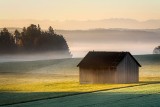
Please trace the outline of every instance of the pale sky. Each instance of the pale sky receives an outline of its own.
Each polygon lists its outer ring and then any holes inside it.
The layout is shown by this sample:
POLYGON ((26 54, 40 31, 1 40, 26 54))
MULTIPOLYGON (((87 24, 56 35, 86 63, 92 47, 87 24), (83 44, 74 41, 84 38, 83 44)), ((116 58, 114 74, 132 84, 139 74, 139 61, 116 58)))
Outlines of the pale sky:
MULTIPOLYGON (((153 29, 160 28, 160 0, 0 0, 0 28, 7 27, 22 27, 30 25, 31 23, 35 24, 39 24, 43 29, 47 29, 49 26, 53 26, 54 29, 64 29, 68 30, 81 29, 104 28, 118 28, 141 29, 153 29), (104 20, 102 19, 114 19, 112 20, 104 20), (135 20, 129 20, 133 18, 135 20)), ((95 48, 94 43, 88 46, 87 45, 83 46, 79 46, 75 47, 77 45, 72 42, 68 41, 69 46, 74 56, 79 56, 79 51, 84 52, 84 53, 90 50, 96 50, 100 48, 107 50, 123 50, 130 51, 135 54, 152 53, 153 48, 157 46, 160 43, 154 44, 136 44, 138 45, 132 44, 128 45, 127 43, 121 44, 108 44, 104 45, 102 44, 98 44, 99 48, 95 48), (135 49, 131 49, 130 46, 134 48, 135 49), (76 52, 78 48, 78 52, 76 52), (112 47, 110 48, 107 47, 112 47)))
POLYGON ((142 21, 150 19, 160 19, 160 0, 0 0, 0 19, 10 19, 14 20, 21 19, 26 19, 47 20, 57 20, 61 21, 68 20, 96 20, 112 18, 128 18, 135 19, 141 21, 142 21))

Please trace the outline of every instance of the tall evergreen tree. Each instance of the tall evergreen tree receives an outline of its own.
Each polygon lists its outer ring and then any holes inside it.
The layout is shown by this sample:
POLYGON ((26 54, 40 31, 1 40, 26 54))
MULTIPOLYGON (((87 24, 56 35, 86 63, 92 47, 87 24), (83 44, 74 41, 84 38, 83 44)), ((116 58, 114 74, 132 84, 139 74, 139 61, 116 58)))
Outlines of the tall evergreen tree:
POLYGON ((54 31, 52 27, 51 26, 48 28, 48 32, 51 34, 54 34, 54 31))
POLYGON ((3 28, 3 29, 0 33, 0 51, 1 53, 5 52, 3 53, 8 52, 14 51, 16 44, 15 46, 15 42, 12 34, 8 32, 8 29, 7 28, 3 28))
POLYGON ((41 31, 41 29, 40 25, 37 26, 33 24, 32 24, 26 28, 24 27, 21 33, 17 30, 15 30, 14 34, 14 38, 13 35, 11 33, 10 34, 6 28, 5 28, 1 31, 0 36, 0 49, 3 50, 7 50, 9 52, 14 49, 15 49, 15 46, 19 51, 30 52, 38 52, 55 51, 63 51, 69 53, 69 48, 66 41, 62 35, 60 35, 56 34, 51 26, 48 29, 48 31, 41 31))

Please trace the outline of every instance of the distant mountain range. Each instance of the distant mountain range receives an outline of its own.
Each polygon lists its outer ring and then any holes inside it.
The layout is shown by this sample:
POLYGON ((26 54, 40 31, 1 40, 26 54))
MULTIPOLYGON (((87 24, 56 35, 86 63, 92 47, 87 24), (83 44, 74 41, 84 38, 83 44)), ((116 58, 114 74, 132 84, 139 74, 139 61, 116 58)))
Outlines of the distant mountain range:
MULTIPOLYGON (((152 42, 157 43, 155 42, 159 43, 160 39, 160 29, 132 29, 116 28, 106 29, 100 28, 96 28, 98 29, 81 30, 55 30, 56 33, 59 34, 63 35, 67 40, 74 43, 75 42, 80 42, 78 43, 85 42, 104 42, 102 41, 109 42, 135 42, 152 43, 152 42)), ((9 27, 6 29, 13 33, 17 28, 20 31, 22 31, 22 28, 14 27, 9 27)), ((0 28, 1 31, 4 28, 0 28)))
POLYGON ((101 43, 134 43, 160 43, 160 29, 92 29, 88 30, 55 30, 56 33, 64 35, 64 37, 69 41, 67 42, 76 43, 94 43, 92 44, 101 43))
POLYGON ((101 28, 106 28, 104 29, 113 28, 117 28, 134 29, 155 29, 160 28, 160 19, 153 19, 144 21, 140 21, 132 19, 116 18, 110 18, 112 19, 96 20, 90 20, 82 21, 72 20, 60 21, 42 20, 4 20, 0 19, 0 27, 14 27, 14 26, 22 28, 23 26, 27 26, 31 24, 40 24, 43 29, 47 29, 49 26, 53 26, 56 29, 73 30, 81 29, 82 30, 90 29, 101 28))
MULTIPOLYGON (((133 42, 150 43, 160 43, 160 29, 133 29, 115 28, 106 29, 100 28, 96 28, 98 29, 81 30, 55 30, 56 33, 59 34, 63 35, 67 40, 68 41, 74 43, 74 42, 78 43, 82 43, 89 42, 87 43, 98 42, 109 42, 107 43, 116 42, 133 42)), ((8 30, 13 33, 16 30, 14 29, 19 29, 17 30, 22 31, 22 28, 16 27, 8 27, 8 30)), ((1 31, 4 28, 0 28, 1 31)))

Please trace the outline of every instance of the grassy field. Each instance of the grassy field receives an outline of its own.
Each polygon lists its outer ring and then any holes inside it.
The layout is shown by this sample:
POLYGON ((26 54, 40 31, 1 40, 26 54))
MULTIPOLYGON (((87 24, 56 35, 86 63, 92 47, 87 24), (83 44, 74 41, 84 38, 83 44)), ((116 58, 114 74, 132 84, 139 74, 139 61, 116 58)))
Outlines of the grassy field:
POLYGON ((11 74, 15 73, 13 74, 17 73, 20 74, 24 73, 41 74, 39 73, 44 74, 61 74, 66 75, 64 74, 69 75, 78 75, 78 68, 76 67, 79 62, 80 62, 81 58, 70 58, 66 59, 62 59, 46 60, 34 61, 14 62, 8 62, 0 63, 0 73, 13 73, 11 74))
MULTIPOLYGON (((57 97, 62 96, 71 95, 79 93, 88 92, 99 90, 116 88, 129 86, 138 85, 136 84, 100 84, 92 85, 94 84, 83 85, 79 84, 77 75, 67 75, 69 76, 63 75, 59 75, 49 74, 51 75, 43 74, 39 74, 35 75, 27 74, 16 74, 18 75, 8 73, 6 74, 0 75, 0 105, 18 103, 28 101, 32 101, 38 99, 44 99, 52 97, 57 97)), ((141 84, 145 84, 143 83, 138 83, 141 84)))
POLYGON ((139 106, 147 106, 156 105, 160 106, 160 102, 158 102, 158 98, 160 98, 160 83, 159 85, 160 79, 160 55, 140 55, 134 57, 140 62, 142 66, 140 69, 140 83, 134 84, 100 84, 80 85, 78 81, 79 80, 78 75, 78 68, 75 66, 80 62, 81 58, 67 59, 44 60, 40 61, 35 61, 13 62, 8 62, 0 63, 0 106, 9 104, 13 104, 9 106, 26 106, 26 107, 30 106, 45 107, 45 106, 58 107, 84 106, 103 106, 101 107, 111 106, 115 107, 119 105, 123 107, 127 105, 127 107, 130 106, 136 107, 139 106), (93 92, 98 90, 102 90, 104 91, 93 92), (92 93, 81 94, 86 92, 90 92, 92 93), (121 88, 125 86, 127 88, 121 88), (154 100, 148 100, 152 98, 154 100), (19 104, 15 104, 16 103, 21 103, 19 104), (132 86, 134 87, 127 87, 132 86))
MULTIPOLYGON (((116 106, 121 107, 159 107, 160 105, 159 98, 160 100, 160 92, 159 87, 160 89, 160 84, 152 84, 148 85, 138 86, 134 87, 130 87, 118 89, 106 91, 102 91, 91 93, 77 95, 71 96, 45 100, 37 101, 32 102, 24 103, 13 105, 11 107, 22 107, 20 106, 27 107, 118 107, 116 106)), ((9 107, 11 106, 7 106, 9 107)))
POLYGON ((160 63, 160 55, 158 54, 151 55, 153 54, 149 55, 136 55, 135 58, 139 61, 142 66, 140 69, 140 76, 143 77, 160 77, 160 65, 159 67, 160 63))

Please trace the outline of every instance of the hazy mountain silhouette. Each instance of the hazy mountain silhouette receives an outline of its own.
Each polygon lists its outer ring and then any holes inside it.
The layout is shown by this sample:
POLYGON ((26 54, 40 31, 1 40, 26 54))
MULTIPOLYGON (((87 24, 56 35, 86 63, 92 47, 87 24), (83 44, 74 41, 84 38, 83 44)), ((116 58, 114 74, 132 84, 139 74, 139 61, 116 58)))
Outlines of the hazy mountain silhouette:
POLYGON ((29 25, 32 23, 36 24, 40 24, 42 28, 47 29, 48 26, 54 26, 54 29, 60 29, 71 30, 82 29, 82 30, 86 29, 103 28, 119 28, 136 29, 153 29, 160 28, 160 19, 155 19, 144 21, 140 21, 132 19, 116 18, 110 18, 112 19, 96 20, 90 20, 82 21, 72 20, 60 21, 42 20, 0 20, 0 27, 14 27, 16 25, 17 27, 21 27, 29 25))

